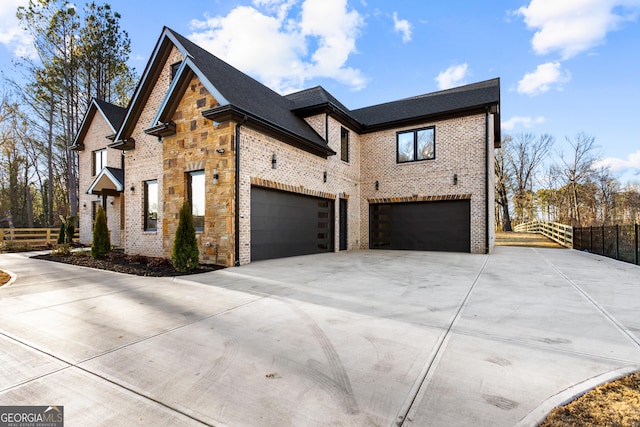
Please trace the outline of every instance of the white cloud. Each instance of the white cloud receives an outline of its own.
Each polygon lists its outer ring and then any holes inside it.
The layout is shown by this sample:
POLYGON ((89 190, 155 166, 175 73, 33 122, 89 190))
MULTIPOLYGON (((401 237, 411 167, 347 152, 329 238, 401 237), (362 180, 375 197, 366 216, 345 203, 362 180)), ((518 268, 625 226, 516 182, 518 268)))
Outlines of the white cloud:
POLYGON ((541 124, 545 122, 545 118, 543 116, 539 116, 534 118, 526 116, 515 116, 510 119, 506 121, 501 123, 501 128, 504 130, 512 130, 517 127, 521 126, 525 128, 529 128, 537 124, 541 124))
POLYGON ((626 159, 613 158, 613 157, 603 159, 597 162, 595 166, 599 167, 603 166, 608 167, 614 172, 625 172, 630 170, 634 170, 640 173, 640 150, 635 152, 628 155, 626 159))
POLYGON ((559 52, 563 59, 567 59, 605 42, 607 33, 618 29, 623 22, 635 20, 640 7, 640 0, 531 0, 528 6, 524 6, 515 11, 515 15, 521 15, 528 27, 536 31, 531 41, 534 51, 538 54, 543 55, 553 52, 559 52))
POLYGON ((227 16, 208 17, 203 21, 194 19, 191 23, 192 33, 189 38, 217 56, 245 72, 254 76, 278 92, 285 93, 303 87, 306 80, 320 77, 336 79, 356 90, 365 88, 367 80, 360 70, 346 66, 349 56, 357 52, 356 41, 364 24, 363 18, 354 10, 348 10, 346 0, 304 0, 298 10, 296 0, 253 0, 254 7, 246 6, 235 7, 227 16))
POLYGON ((571 77, 570 72, 562 70, 562 65, 558 62, 549 62, 538 66, 534 72, 528 73, 518 82, 517 92, 533 96, 549 91, 553 85, 560 85, 569 81, 571 77))
POLYGON ((19 6, 26 6, 29 0, 3 0, 0 4, 0 43, 3 44, 18 57, 35 57, 35 52, 33 45, 33 40, 31 36, 19 26, 19 22, 16 17, 16 11, 19 6))
POLYGON ((409 21, 404 19, 399 19, 396 11, 393 14, 394 27, 394 31, 402 34, 403 43, 406 43, 412 40, 412 32, 411 25, 409 21))
POLYGON ((464 63, 464 64, 450 66, 447 70, 440 72, 438 76, 434 79, 438 84, 439 89, 442 90, 447 89, 465 84, 467 76, 469 75, 468 64, 464 63))

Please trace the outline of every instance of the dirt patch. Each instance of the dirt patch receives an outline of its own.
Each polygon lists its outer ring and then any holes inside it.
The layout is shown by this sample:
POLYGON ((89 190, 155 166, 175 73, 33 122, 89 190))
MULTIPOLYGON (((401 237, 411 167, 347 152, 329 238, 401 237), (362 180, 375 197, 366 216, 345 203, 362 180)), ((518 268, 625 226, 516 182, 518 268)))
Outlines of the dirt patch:
POLYGON ((105 270, 141 276, 166 277, 177 276, 215 271, 225 267, 207 264, 200 264, 197 269, 187 272, 178 272, 173 266, 170 260, 163 258, 148 257, 136 255, 129 255, 119 252, 111 252, 103 259, 95 259, 85 253, 75 253, 63 255, 53 255, 49 254, 34 256, 33 258, 105 270))
POLYGON ((11 276, 7 273, 1 270, 0 271, 0 286, 2 286, 9 282, 9 281, 11 278, 11 276))
POLYGON ((554 409, 539 427, 598 426, 635 427, 640 426, 640 371, 618 380, 599 386, 564 406, 559 407, 554 409))

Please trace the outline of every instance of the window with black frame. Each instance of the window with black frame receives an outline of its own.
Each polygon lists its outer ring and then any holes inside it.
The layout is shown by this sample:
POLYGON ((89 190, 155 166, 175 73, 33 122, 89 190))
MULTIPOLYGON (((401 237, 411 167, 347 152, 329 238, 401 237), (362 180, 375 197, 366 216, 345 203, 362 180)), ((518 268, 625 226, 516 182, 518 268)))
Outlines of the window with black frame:
POLYGON ((430 160, 435 158, 435 126, 407 131, 397 132, 397 163, 412 162, 426 160, 430 160))
POLYGON ((192 215, 194 228, 198 232, 204 231, 205 192, 205 177, 204 170, 188 172, 187 176, 188 184, 188 200, 192 210, 192 215))
POLYGON ((158 184, 157 180, 152 180, 144 182, 144 231, 157 231, 158 204, 158 184))
POLYGON ((341 160, 347 162, 349 162, 349 132, 346 128, 342 127, 341 130, 341 160))

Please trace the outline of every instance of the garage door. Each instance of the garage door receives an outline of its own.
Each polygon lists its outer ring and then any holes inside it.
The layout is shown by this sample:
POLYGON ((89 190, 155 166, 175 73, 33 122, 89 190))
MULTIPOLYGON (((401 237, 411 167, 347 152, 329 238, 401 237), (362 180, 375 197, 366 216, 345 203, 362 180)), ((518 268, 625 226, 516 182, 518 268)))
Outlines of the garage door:
POLYGON ((252 186, 251 195, 251 260, 261 260, 334 251, 334 233, 333 229, 334 217, 334 201, 325 199, 291 193, 271 190, 252 186))
POLYGON ((385 204, 370 204, 370 249, 391 249, 437 251, 470 252, 470 200, 457 200, 453 201, 441 201, 385 204))

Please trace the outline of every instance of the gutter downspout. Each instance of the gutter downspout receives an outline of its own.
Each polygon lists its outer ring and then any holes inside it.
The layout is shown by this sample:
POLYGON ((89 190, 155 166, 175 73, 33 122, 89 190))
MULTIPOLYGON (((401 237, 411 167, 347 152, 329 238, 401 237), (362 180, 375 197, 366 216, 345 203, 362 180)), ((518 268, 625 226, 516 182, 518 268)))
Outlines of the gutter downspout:
POLYGON ((490 254, 490 249, 489 236, 490 232, 489 227, 490 227, 489 220, 489 186, 490 182, 489 177, 490 168, 489 161, 489 148, 490 150, 489 141, 489 107, 485 107, 485 146, 486 150, 485 157, 485 254, 490 254))
POLYGON ((235 234, 235 258, 234 265, 239 267, 240 263, 240 191, 240 128, 247 120, 247 116, 245 116, 236 124, 235 133, 236 150, 235 159, 235 234))

